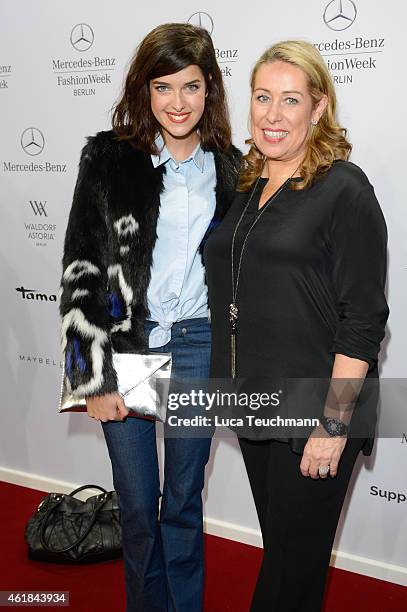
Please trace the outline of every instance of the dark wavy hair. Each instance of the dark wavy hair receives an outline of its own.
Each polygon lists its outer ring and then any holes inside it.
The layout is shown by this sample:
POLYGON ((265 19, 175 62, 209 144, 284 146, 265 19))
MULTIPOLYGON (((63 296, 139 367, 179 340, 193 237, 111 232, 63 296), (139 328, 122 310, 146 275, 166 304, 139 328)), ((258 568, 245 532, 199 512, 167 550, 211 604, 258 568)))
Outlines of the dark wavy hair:
POLYGON ((129 68, 122 95, 113 112, 112 123, 113 129, 119 140, 129 140, 136 147, 150 154, 159 154, 154 140, 160 127, 151 109, 150 90, 149 85, 151 80, 180 71, 190 65, 197 65, 201 70, 205 79, 207 94, 204 112, 198 124, 201 145, 204 150, 212 149, 227 150, 231 144, 231 131, 222 74, 216 60, 214 47, 210 35, 205 29, 188 24, 178 23, 171 23, 158 26, 145 37, 137 49, 129 68))

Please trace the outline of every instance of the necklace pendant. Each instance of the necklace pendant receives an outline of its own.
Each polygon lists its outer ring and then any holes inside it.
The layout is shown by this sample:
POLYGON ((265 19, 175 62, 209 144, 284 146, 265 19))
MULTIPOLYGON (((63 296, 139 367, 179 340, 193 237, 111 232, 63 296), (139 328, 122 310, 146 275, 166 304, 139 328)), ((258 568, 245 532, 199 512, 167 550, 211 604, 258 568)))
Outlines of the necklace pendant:
POLYGON ((229 316, 231 324, 231 375, 234 380, 236 376, 236 341, 237 329, 238 311, 238 307, 234 302, 229 305, 229 316))
POLYGON ((236 326, 238 318, 238 308, 236 304, 235 303, 231 303, 229 307, 229 319, 232 325, 232 329, 236 331, 236 326))
POLYGON ((231 336, 231 375, 232 379, 236 379, 236 335, 237 334, 232 331, 231 336))

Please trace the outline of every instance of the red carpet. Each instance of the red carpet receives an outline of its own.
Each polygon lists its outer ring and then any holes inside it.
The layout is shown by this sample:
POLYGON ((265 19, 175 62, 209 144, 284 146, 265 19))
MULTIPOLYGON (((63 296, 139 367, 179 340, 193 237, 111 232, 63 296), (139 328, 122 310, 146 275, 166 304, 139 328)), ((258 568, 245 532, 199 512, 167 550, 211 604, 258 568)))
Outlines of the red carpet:
MULTIPOLYGON (((0 590, 57 590, 70 591, 70 610, 77 612, 122 612, 124 608, 124 585, 122 561, 86 566, 69 566, 45 564, 29 561, 26 557, 26 548, 23 536, 25 523, 43 497, 44 493, 0 482, 0 522, 2 534, 0 562, 0 590)), ((205 612, 248 612, 250 600, 261 558, 261 549, 206 535, 206 573, 205 612)), ((407 589, 401 586, 369 578, 341 570, 331 569, 324 612, 407 612, 407 589)), ((60 607, 46 607, 50 610, 60 610, 60 607)))

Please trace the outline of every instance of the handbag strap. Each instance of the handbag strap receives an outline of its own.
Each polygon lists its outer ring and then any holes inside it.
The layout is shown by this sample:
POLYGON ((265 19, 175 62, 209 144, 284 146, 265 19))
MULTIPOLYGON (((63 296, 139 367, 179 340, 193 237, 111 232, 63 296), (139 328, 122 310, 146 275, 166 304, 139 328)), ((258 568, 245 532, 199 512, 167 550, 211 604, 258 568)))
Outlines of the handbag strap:
POLYGON ((84 485, 79 487, 73 491, 68 495, 73 496, 74 496, 81 491, 89 488, 90 489, 97 489, 106 494, 108 492, 104 488, 98 485, 93 485, 87 484, 89 485, 84 485))
MULTIPOLYGON (((95 501, 94 509, 90 521, 89 525, 83 534, 79 536, 75 542, 65 548, 59 549, 52 549, 45 541, 45 533, 49 520, 51 516, 63 501, 64 497, 63 494, 56 504, 52 505, 47 511, 43 520, 40 533, 40 541, 43 548, 52 553, 62 553, 67 552, 82 542, 90 532, 96 520, 99 513, 107 501, 108 498, 106 490, 103 497, 98 496, 95 501)), ((87 488, 87 485, 76 490, 76 492, 85 488, 87 488)))

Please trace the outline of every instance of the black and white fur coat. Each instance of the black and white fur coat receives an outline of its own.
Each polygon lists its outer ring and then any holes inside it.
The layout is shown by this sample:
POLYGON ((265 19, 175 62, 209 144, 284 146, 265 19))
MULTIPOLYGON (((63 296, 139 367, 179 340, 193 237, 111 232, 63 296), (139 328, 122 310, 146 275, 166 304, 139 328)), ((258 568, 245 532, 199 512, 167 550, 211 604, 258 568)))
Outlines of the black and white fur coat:
MULTIPOLYGON (((147 352, 147 343, 143 324, 148 315, 147 296, 160 202, 165 169, 163 165, 154 168, 150 155, 135 148, 127 141, 117 141, 112 131, 99 133, 89 139, 83 150, 65 238, 60 298, 61 330, 66 375, 73 394, 78 397, 106 394, 117 390, 117 379, 112 364, 112 352, 147 352)), ((216 171, 216 211, 203 241, 225 215, 233 198, 241 159, 241 153, 233 146, 228 153, 214 152, 216 171)))

